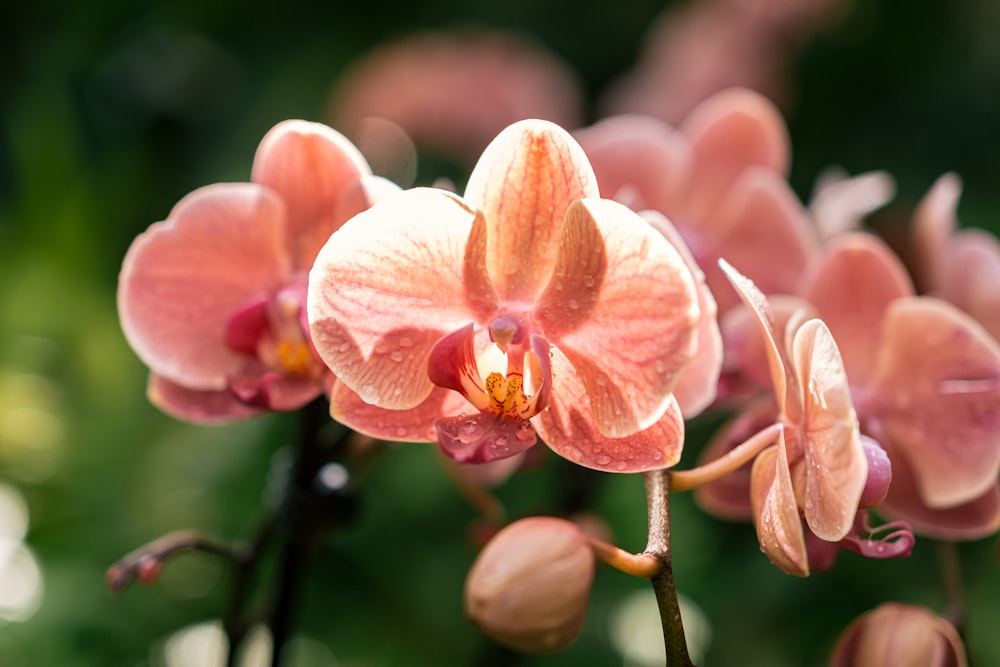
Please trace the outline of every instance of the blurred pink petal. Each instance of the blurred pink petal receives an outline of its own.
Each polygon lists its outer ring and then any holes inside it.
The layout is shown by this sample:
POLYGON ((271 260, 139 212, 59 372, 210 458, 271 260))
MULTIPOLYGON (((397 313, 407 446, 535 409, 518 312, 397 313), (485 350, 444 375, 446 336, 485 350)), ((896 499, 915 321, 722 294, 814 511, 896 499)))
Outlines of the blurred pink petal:
POLYGON ((913 471, 921 497, 931 508, 946 508, 975 499, 995 485, 1000 468, 1000 345, 970 318, 945 302, 927 297, 911 297, 895 301, 888 309, 883 326, 883 338, 876 364, 871 374, 872 413, 885 433, 893 451, 906 458, 913 471))
POLYGON ((151 372, 147 388, 147 394, 151 403, 164 412, 178 419, 192 423, 203 424, 226 423, 251 418, 264 412, 263 408, 241 402, 229 389, 215 390, 194 390, 173 382, 151 372))
POLYGON ((802 295, 813 304, 820 316, 828 325, 841 351, 848 374, 855 384, 864 384, 875 362, 885 309, 896 299, 913 294, 913 288, 905 269, 894 253, 883 242, 873 235, 861 232, 853 232, 834 237, 826 246, 824 256, 815 267, 802 290, 802 295))
POLYGON ((131 346, 153 372, 193 390, 225 390, 228 376, 241 372, 245 357, 227 347, 224 339, 229 318, 245 301, 278 289, 291 276, 291 266, 283 248, 285 213, 281 200, 265 188, 252 184, 220 184, 203 187, 179 201, 166 221, 154 225, 134 241, 124 260, 119 280, 118 303, 122 329, 131 346))
POLYGON ((815 185, 808 206, 810 214, 822 238, 830 238, 841 233, 860 229, 864 217, 888 203, 895 194, 895 182, 886 171, 872 171, 852 176, 848 176, 838 170, 829 169, 820 174, 815 185))
POLYGON ((578 127, 581 119, 582 94, 578 80, 569 68, 535 42, 508 34, 473 30, 453 33, 417 33, 380 47, 350 68, 341 78, 333 92, 331 110, 334 124, 356 139, 364 120, 373 117, 390 121, 404 130, 420 148, 438 152, 471 165, 494 136, 507 126, 524 118, 546 119, 565 127, 578 127))

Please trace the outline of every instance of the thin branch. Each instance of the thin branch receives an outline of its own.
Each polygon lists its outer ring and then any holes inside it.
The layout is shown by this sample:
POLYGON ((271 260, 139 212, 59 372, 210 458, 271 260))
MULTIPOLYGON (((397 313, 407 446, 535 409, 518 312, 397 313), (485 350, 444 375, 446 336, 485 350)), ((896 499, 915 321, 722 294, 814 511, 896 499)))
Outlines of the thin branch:
POLYGON ((670 519, 669 496, 671 481, 671 471, 664 469, 644 473, 648 511, 649 534, 646 553, 658 559, 663 566, 651 579, 660 614, 666 652, 666 667, 693 667, 688 651, 672 569, 672 559, 670 545, 670 519))
POLYGON ((657 575, 663 567, 662 563, 658 557, 648 553, 634 554, 609 543, 589 535, 585 536, 594 553, 601 561, 627 574, 638 577, 650 579, 657 575))
POLYGON ((248 547, 244 543, 226 544, 216 539, 195 531, 187 530, 180 530, 172 532, 136 549, 123 557, 107 570, 105 577, 111 591, 117 594, 123 590, 135 579, 144 584, 150 584, 157 580, 165 564, 178 553, 193 550, 213 554, 236 563, 246 562, 248 555, 248 547))

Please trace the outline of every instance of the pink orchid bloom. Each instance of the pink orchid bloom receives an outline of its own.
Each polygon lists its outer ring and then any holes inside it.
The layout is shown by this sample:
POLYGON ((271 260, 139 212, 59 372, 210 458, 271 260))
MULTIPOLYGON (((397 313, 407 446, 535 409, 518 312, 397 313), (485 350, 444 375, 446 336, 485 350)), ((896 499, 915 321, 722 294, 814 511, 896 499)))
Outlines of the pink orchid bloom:
POLYGON ((956 210, 961 191, 961 182, 956 174, 946 173, 938 179, 918 205, 913 217, 914 250, 918 261, 917 276, 926 292, 948 301, 973 317, 987 330, 994 339, 1000 340, 1000 290, 996 289, 1000 281, 1000 243, 995 236, 983 230, 970 228, 959 230, 956 210))
POLYGON ((750 280, 723 261, 720 265, 757 322, 762 333, 780 422, 784 425, 777 444, 758 454, 751 472, 750 493, 753 515, 761 547, 774 564, 787 573, 804 576, 810 572, 803 520, 813 534, 825 542, 839 542, 851 534, 867 485, 884 486, 870 471, 841 356, 827 326, 820 320, 792 316, 786 329, 783 347, 777 343, 768 301, 750 280))
POLYGON ((318 353, 344 384, 372 405, 436 419, 436 433, 399 432, 399 440, 437 440, 445 452, 460 462, 485 462, 517 454, 536 442, 536 430, 553 451, 582 465, 608 471, 636 471, 673 466, 682 451, 683 420, 671 391, 695 351, 699 312, 695 281, 677 251, 641 217, 614 201, 600 199, 594 174, 581 148, 558 125, 530 119, 507 127, 487 148, 471 174, 463 198, 438 189, 415 188, 379 203, 338 229, 320 253, 310 275, 308 316, 318 353))
POLYGON ((916 296, 901 262, 882 241, 870 234, 855 232, 834 238, 802 292, 824 319, 840 346, 862 429, 877 439, 891 456, 894 478, 883 506, 885 513, 910 521, 918 532, 947 539, 966 539, 988 535, 1000 527, 1000 488, 996 479, 1000 470, 1000 346, 972 318, 939 299, 916 296))
POLYGON ((332 377, 313 351, 304 315, 307 272, 322 244, 347 218, 368 207, 377 193, 395 187, 372 175, 361 153, 340 134, 323 125, 296 120, 280 123, 269 131, 257 149, 250 183, 211 184, 188 195, 176 205, 165 221, 154 224, 134 241, 126 255, 119 279, 118 302, 121 324, 128 342, 152 371, 149 386, 150 400, 167 413, 192 422, 216 422, 247 418, 266 410, 291 410, 310 402, 332 383, 332 377))
POLYGON ((363 131, 373 127, 368 119, 383 119, 402 129, 421 149, 433 151, 471 166, 488 143, 505 127, 522 118, 542 118, 566 127, 578 127, 582 114, 581 85, 571 70, 555 56, 532 41, 501 32, 468 30, 450 33, 434 32, 413 34, 379 47, 352 66, 337 84, 332 96, 331 114, 336 127, 343 128, 368 154, 367 143, 392 141, 382 133, 363 131))
POLYGON ((648 116, 621 116, 608 118, 575 134, 592 162, 603 196, 620 200, 635 210, 652 209, 664 214, 675 225, 703 271, 721 314, 738 303, 717 263, 722 256, 737 266, 766 293, 792 293, 818 250, 818 240, 804 209, 786 180, 790 157, 789 139, 783 120, 771 101, 749 90, 737 88, 720 92, 697 106, 676 129, 648 116))

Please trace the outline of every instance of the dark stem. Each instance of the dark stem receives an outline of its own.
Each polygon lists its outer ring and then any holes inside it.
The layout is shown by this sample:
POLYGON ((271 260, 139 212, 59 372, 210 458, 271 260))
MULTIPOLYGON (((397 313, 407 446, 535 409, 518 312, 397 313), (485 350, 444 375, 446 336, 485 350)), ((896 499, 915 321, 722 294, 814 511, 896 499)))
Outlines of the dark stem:
POLYGON ((938 541, 937 548, 946 603, 944 617, 954 625, 959 634, 964 637, 964 623, 965 609, 960 560, 957 543, 948 541, 938 541))
POLYGON ((226 611, 223 617, 223 627, 229 649, 226 660, 226 667, 236 667, 238 649, 244 639, 249 628, 249 624, 242 614, 250 588, 252 576, 259 561, 261 552, 273 535, 273 521, 266 521, 260 528, 250 546, 239 559, 234 559, 235 569, 226 611))
POLYGON ((670 470, 663 469, 644 473, 644 478, 647 496, 649 535, 645 553, 654 556, 663 564, 662 569, 651 579, 660 614, 666 652, 666 667, 694 667, 689 655, 672 570, 672 561, 670 543, 670 515, 669 508, 670 470))

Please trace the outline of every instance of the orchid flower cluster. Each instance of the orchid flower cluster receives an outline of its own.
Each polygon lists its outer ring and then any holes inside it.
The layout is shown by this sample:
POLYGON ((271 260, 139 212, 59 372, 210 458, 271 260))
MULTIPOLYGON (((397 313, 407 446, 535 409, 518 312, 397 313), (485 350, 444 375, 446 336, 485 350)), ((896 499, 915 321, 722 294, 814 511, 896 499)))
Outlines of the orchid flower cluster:
MULTIPOLYGON (((330 126, 296 120, 281 122, 263 138, 248 183, 210 185, 193 192, 131 245, 120 274, 118 301, 124 335, 151 371, 148 396, 162 411, 194 423, 220 423, 323 404, 332 419, 377 447, 386 442, 435 443, 465 482, 488 488, 542 455, 538 441, 569 463, 608 473, 643 475, 649 502, 649 546, 634 554, 565 517, 530 517, 494 527, 466 582, 466 613, 486 634, 520 651, 558 651, 575 640, 584 619, 596 559, 653 582, 663 621, 669 664, 690 664, 670 566, 669 493, 691 490, 706 513, 753 523, 764 555, 780 570, 799 577, 830 567, 843 549, 871 558, 906 557, 918 535, 953 541, 988 537, 1000 528, 1000 308, 993 285, 1000 272, 1000 243, 984 233, 957 228, 958 177, 945 174, 913 214, 914 265, 908 266, 862 222, 893 194, 886 174, 829 178, 804 205, 789 186, 790 141, 778 109, 757 93, 737 87, 710 97, 675 127, 648 116, 615 116, 573 132, 545 120, 519 120, 500 132, 479 157, 461 194, 439 187, 402 188, 372 173, 360 151, 330 126), (718 410, 734 415, 702 450, 696 468, 679 470, 687 419, 718 410)), ((891 638, 933 628, 905 650, 952 660, 920 664, 965 664, 963 644, 952 624, 928 610, 892 603, 849 628, 830 664, 859 664, 893 649, 891 638)), ((160 544, 123 560, 108 573, 116 589, 135 576, 151 580, 170 551, 160 544)))

